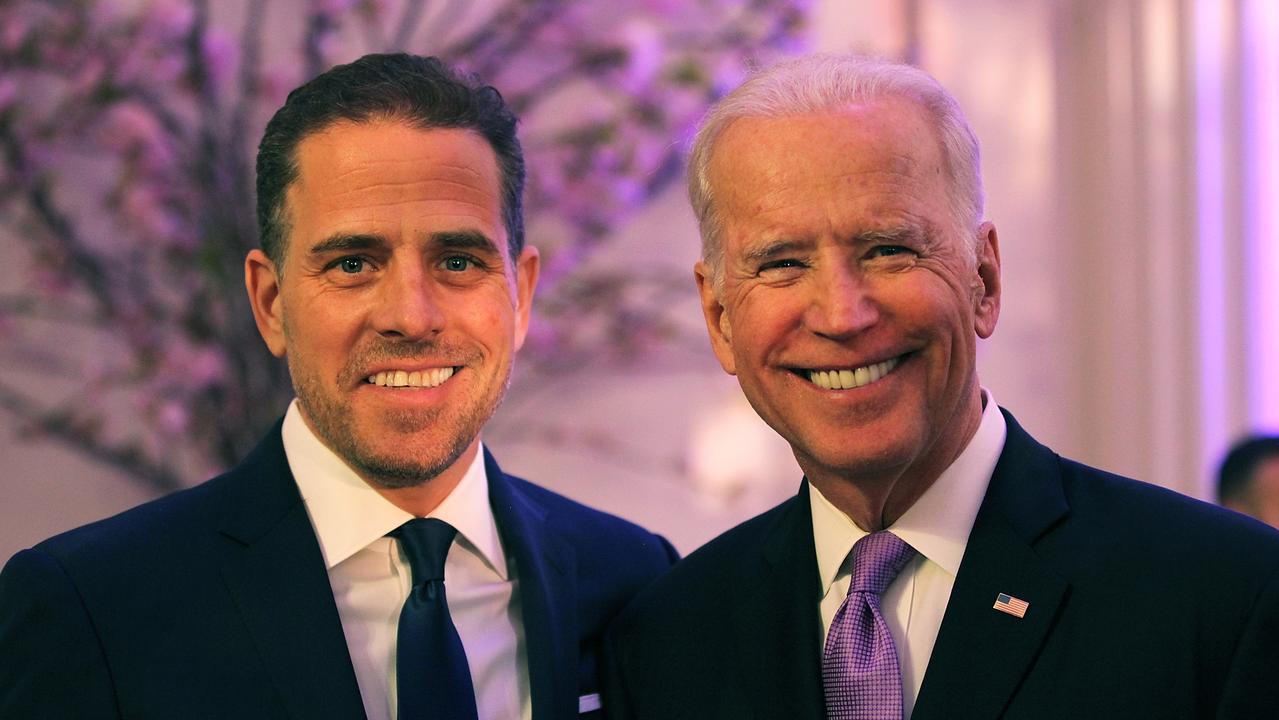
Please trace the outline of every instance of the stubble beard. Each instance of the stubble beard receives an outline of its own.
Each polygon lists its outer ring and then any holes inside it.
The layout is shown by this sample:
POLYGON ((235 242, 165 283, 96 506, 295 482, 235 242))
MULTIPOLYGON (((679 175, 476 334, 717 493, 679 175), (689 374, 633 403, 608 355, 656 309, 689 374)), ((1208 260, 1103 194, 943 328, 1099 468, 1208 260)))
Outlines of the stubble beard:
MULTIPOLYGON (((302 410, 312 429, 323 442, 366 481, 377 487, 390 490, 417 487, 433 479, 454 465, 475 439, 482 428, 500 405, 510 384, 511 368, 483 395, 458 408, 435 408, 428 410, 388 413, 381 418, 395 434, 410 436, 428 435, 437 440, 424 453, 403 456, 377 451, 370 438, 361 436, 353 422, 355 416, 349 404, 326 390, 319 378, 289 361, 289 365, 295 392, 302 410), (448 410, 459 411, 450 418, 448 410)), ((351 371, 344 371, 338 379, 338 387, 349 387, 351 371)), ((377 432, 373 429, 364 429, 365 434, 377 432)))

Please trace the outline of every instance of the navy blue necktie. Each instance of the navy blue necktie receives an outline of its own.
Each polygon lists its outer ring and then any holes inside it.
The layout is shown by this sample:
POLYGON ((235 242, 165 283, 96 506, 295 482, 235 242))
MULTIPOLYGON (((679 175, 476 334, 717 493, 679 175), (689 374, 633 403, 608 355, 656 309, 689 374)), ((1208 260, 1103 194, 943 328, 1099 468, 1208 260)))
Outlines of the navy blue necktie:
POLYGON ((399 720, 478 720, 475 695, 465 652, 449 611, 445 592, 444 575, 445 560, 457 530, 442 520, 417 518, 409 521, 389 534, 398 540, 411 566, 413 586, 401 612, 398 627, 396 664, 399 720))

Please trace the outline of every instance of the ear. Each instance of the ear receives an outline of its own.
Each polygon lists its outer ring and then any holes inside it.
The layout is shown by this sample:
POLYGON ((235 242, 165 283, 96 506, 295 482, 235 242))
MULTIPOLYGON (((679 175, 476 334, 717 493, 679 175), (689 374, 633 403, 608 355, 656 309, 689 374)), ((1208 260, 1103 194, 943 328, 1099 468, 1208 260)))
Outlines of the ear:
POLYGON ((245 283, 254 317, 260 333, 271 353, 277 357, 284 357, 285 351, 283 313, 280 291, 280 281, 275 265, 261 249, 253 249, 247 255, 245 261, 245 283))
POLYGON ((712 271, 705 261, 698 261, 693 269, 712 348, 723 369, 730 375, 736 375, 735 360, 732 348, 732 329, 730 320, 715 288, 712 271))
POLYGON ((516 260, 515 267, 515 304, 516 322, 514 347, 518 351, 522 346, 526 337, 530 320, 531 305, 540 272, 540 256, 536 247, 526 246, 516 260))
POLYGON ((1001 264, 997 234, 994 224, 984 221, 978 231, 976 281, 974 282, 975 326, 977 335, 983 339, 988 338, 993 334, 999 316, 1002 286, 1001 281, 1001 264))

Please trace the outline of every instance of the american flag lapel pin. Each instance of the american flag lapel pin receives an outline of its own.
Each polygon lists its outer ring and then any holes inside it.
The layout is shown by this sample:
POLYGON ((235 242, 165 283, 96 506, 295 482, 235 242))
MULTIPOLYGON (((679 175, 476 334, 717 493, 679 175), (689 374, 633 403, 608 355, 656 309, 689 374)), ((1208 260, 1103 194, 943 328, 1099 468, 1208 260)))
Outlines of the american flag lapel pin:
POLYGON ((1004 593, 999 593, 993 606, 994 609, 1018 618, 1024 618, 1030 604, 1026 601, 1004 593))

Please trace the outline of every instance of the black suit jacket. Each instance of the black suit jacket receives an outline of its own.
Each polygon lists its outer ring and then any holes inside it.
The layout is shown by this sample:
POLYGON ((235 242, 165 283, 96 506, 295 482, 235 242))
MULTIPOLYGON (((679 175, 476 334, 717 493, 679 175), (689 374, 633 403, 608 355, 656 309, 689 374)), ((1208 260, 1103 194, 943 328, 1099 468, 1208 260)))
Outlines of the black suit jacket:
MULTIPOLYGON (((1063 459, 1031 438, 1007 413, 1008 438, 975 521, 915 707, 914 720, 981 718, 1279 718, 1279 533, 1248 519, 1147 484, 1128 480, 1063 459), (1031 604, 1022 620, 992 609, 998 593, 1008 593, 1031 604)), ((820 669, 819 581, 806 485, 798 496, 730 531, 695 552, 639 596, 616 622, 610 637, 606 702, 612 717, 676 719, 824 718, 820 669)))
MULTIPOLYGON (((14 556, 0 575, 0 718, 363 718, 364 709, 320 548, 287 463, 278 425, 235 470, 201 485, 51 539, 14 556)), ((490 502, 505 549, 517 566, 534 719, 578 717, 578 697, 597 692, 597 652, 605 625, 634 593, 674 562, 675 552, 661 537, 503 473, 486 454, 490 502)))

